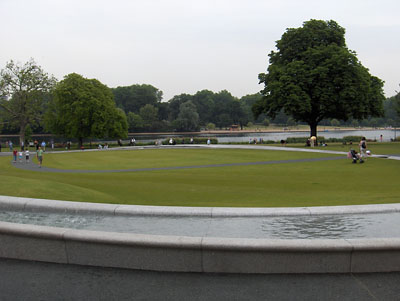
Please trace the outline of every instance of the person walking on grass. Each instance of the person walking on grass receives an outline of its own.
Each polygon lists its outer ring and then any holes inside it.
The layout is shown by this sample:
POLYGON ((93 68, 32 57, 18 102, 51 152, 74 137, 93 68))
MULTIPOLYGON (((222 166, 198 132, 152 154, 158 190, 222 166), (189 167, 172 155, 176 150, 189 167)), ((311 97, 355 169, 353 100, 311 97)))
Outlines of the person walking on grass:
POLYGON ((29 163, 30 156, 29 149, 26 149, 25 153, 26 163, 29 163))
POLYGON ((360 154, 360 163, 363 163, 367 155, 366 153, 367 149, 367 144, 365 136, 364 138, 363 136, 359 144, 360 154))
POLYGON ((37 157, 39 168, 41 168, 43 160, 43 151, 39 145, 36 155, 37 155, 37 157))
POLYGON ((13 152, 13 162, 16 163, 17 161, 17 152, 18 154, 17 149, 14 149, 13 152))

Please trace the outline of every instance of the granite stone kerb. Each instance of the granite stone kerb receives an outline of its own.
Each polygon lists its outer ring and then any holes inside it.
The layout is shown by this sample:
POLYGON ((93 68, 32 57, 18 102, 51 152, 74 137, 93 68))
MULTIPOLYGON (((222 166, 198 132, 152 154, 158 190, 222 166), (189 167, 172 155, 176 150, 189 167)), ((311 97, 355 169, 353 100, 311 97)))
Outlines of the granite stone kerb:
POLYGON ((127 205, 94 203, 63 201, 5 196, 0 196, 0 208, 8 210, 22 210, 32 212, 67 213, 80 214, 112 215, 119 216, 188 216, 193 217, 197 216, 202 217, 254 217, 306 215, 324 215, 349 214, 400 212, 400 203, 392 204, 361 205, 339 206, 303 207, 252 208, 207 207, 193 207, 159 206, 127 205))
POLYGON ((63 233, 64 240, 99 244, 135 246, 141 246, 161 248, 172 248, 201 249, 201 244, 202 238, 200 237, 177 236, 157 235, 138 234, 128 233, 121 233, 97 231, 69 229, 63 233))
POLYGON ((259 239, 237 238, 204 237, 202 241, 202 250, 249 251, 274 252, 351 252, 353 248, 352 244, 344 239, 314 239, 310 240, 302 239, 259 239))
POLYGON ((27 237, 42 238, 56 240, 63 240, 64 234, 69 229, 55 227, 32 225, 23 224, 4 222, 0 221, 0 234, 20 236, 23 237, 27 237))
POLYGON ((6 196, 1 196, 0 194, 0 209, 11 210, 24 210, 25 207, 28 200, 27 198, 23 198, 6 196))
POLYGON ((400 254, 400 238, 376 238, 372 239, 347 239, 345 240, 351 244, 354 251, 398 251, 400 254))
POLYGON ((117 267, 166 271, 248 273, 329 273, 391 271, 400 269, 400 239, 332 239, 300 240, 224 238, 220 237, 196 237, 151 235, 67 229, 0 222, 0 257, 27 260, 65 263, 87 265, 117 267), (369 266, 369 261, 374 262, 369 266))
POLYGON ((185 216, 212 217, 212 213, 215 208, 209 207, 188 207, 166 206, 148 206, 126 205, 119 205, 115 210, 115 215, 118 216, 185 216))
POLYGON ((40 226, 35 226, 1 222, 0 223, 0 258, 10 258, 22 260, 38 261, 62 263, 68 263, 68 258, 63 237, 65 229, 40 226))
POLYGON ((63 213, 84 214, 107 215, 114 215, 116 209, 118 205, 111 204, 93 203, 81 202, 59 201, 50 200, 44 199, 28 199, 25 206, 25 211, 34 212, 59 212, 63 213))

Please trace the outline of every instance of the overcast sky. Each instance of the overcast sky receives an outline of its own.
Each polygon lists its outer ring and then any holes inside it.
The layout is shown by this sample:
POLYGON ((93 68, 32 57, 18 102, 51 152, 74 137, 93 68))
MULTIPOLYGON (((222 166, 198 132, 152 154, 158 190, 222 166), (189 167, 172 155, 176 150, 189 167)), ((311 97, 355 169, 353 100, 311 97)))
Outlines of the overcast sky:
POLYGON ((67 74, 74 72, 89 78, 96 78, 110 87, 125 86, 136 84, 150 84, 163 91, 165 101, 181 93, 193 94, 202 89, 208 89, 216 92, 225 89, 238 97, 259 92, 263 88, 258 83, 258 74, 266 71, 268 64, 268 55, 287 28, 300 27, 303 22, 311 19, 334 20, 346 29, 346 42, 349 49, 356 51, 361 62, 371 73, 385 81, 384 91, 387 97, 393 96, 400 88, 400 0, 394 0, 275 0, 110 0, 0 0, 0 32, 1 36, 0 65, 1 70, 9 60, 25 62, 32 57, 46 71, 60 80, 67 74))

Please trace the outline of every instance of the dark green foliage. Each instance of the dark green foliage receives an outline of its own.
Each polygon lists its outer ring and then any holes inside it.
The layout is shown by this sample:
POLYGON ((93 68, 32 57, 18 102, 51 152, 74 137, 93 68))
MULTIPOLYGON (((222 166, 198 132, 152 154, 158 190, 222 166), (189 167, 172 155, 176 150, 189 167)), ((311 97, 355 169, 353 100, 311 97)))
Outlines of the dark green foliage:
POLYGON ((278 51, 270 53, 270 63, 267 73, 258 75, 260 82, 265 86, 261 93, 265 96, 253 105, 253 113, 257 116, 264 113, 273 118, 282 110, 297 121, 305 122, 310 125, 311 135, 316 135, 316 127, 323 119, 330 118, 345 120, 350 118, 363 119, 372 116, 381 116, 383 112, 382 103, 384 99, 382 90, 383 82, 378 78, 370 75, 368 71, 358 60, 355 53, 346 47, 344 36, 345 30, 334 21, 311 20, 304 23, 302 28, 288 28, 276 45, 278 51))
POLYGON ((138 114, 136 114, 132 112, 128 112, 127 117, 128 127, 128 131, 130 132, 139 131, 143 129, 144 127, 144 123, 142 117, 138 114))
MULTIPOLYGON (((198 126, 205 126, 209 123, 214 123, 218 128, 228 127, 233 124, 246 125, 250 117, 249 115, 250 107, 245 102, 234 97, 230 92, 223 90, 217 93, 207 90, 202 90, 193 95, 183 94, 175 96, 169 101, 169 120, 174 122, 174 129, 181 130, 188 127, 182 122, 182 118, 179 118, 181 107, 181 105, 189 101, 194 104, 196 110, 195 111, 198 115, 198 126)), ((194 113, 194 106, 192 110, 194 113)))
MULTIPOLYGON (((360 140, 361 140, 362 136, 346 136, 342 138, 331 138, 325 139, 325 137, 321 136, 318 137, 318 142, 332 143, 339 142, 343 142, 347 143, 351 142, 356 144, 357 146, 360 140)), ((287 144, 303 143, 305 144, 308 138, 310 137, 288 137, 286 140, 287 144)))
POLYGON ((394 104, 394 106, 396 110, 398 116, 396 117, 400 118, 400 91, 394 98, 393 100, 394 104))
POLYGON ((199 115, 197 112, 196 106, 194 105, 192 101, 188 101, 180 105, 180 109, 179 112, 178 117, 174 122, 174 126, 173 124, 174 129, 178 130, 179 131, 198 131, 199 129, 199 115))
POLYGON ((54 102, 51 108, 47 114, 47 123, 49 128, 53 133, 61 135, 71 138, 77 138, 79 142, 81 146, 84 138, 102 138, 106 137, 113 138, 123 138, 127 136, 127 122, 125 114, 122 110, 116 108, 112 93, 110 89, 95 79, 87 79, 77 74, 73 73, 68 75, 60 82, 57 85, 54 92, 54 102))
POLYGON ((179 114, 180 108, 180 106, 184 103, 192 100, 193 98, 191 95, 187 94, 181 94, 173 97, 168 103, 168 119, 172 121, 177 119, 179 114))
POLYGON ((197 111, 199 115, 199 122, 201 125, 205 125, 210 122, 212 122, 215 124, 214 120, 215 112, 214 113, 215 105, 215 100, 214 102, 215 93, 211 91, 207 90, 202 90, 191 96, 190 96, 192 101, 196 105, 197 111))
POLYGON ((36 128, 42 120, 43 115, 47 105, 52 97, 51 92, 56 82, 55 78, 44 72, 41 67, 37 65, 35 61, 32 59, 23 65, 11 61, 7 63, 5 69, 1 70, 0 77, 0 105, 3 122, 6 122, 8 128, 14 128, 19 131, 20 141, 25 141, 25 133, 28 128, 36 128))
POLYGON ((364 136, 346 136, 342 138, 341 141, 339 139, 339 142, 346 142, 347 143, 352 142, 357 144, 358 146, 358 144, 363 137, 364 136))
POLYGON ((148 130, 152 130, 153 129, 153 125, 158 121, 158 107, 157 109, 154 105, 148 104, 147 104, 140 108, 139 113, 139 114, 143 121, 143 127, 148 130))
MULTIPOLYGON (((287 138, 286 139, 286 143, 290 144, 299 143, 303 143, 305 144, 309 138, 310 137, 289 137, 287 138)), ((318 137, 319 140, 323 140, 325 138, 323 137, 318 137)))
POLYGON ((135 85, 119 87, 112 89, 115 99, 116 105, 121 108, 127 113, 130 112, 139 113, 140 109, 147 104, 157 107, 158 104, 161 103, 162 97, 162 91, 159 90, 151 85, 147 85, 145 84, 141 85, 135 84, 135 85))

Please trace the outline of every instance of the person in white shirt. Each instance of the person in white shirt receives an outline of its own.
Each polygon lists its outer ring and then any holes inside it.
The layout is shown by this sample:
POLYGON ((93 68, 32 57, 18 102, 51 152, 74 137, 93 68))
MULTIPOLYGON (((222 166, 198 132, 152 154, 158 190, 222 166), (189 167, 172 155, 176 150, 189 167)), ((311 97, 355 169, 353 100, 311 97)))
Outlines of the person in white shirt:
POLYGON ((26 163, 28 163, 30 159, 30 154, 28 148, 25 152, 26 163))

